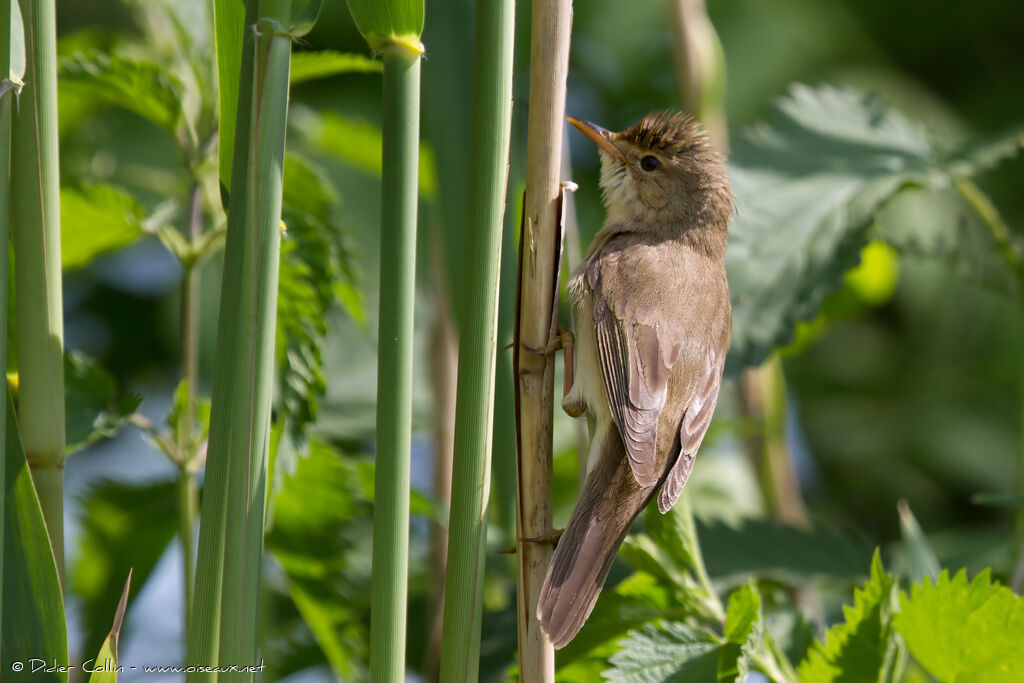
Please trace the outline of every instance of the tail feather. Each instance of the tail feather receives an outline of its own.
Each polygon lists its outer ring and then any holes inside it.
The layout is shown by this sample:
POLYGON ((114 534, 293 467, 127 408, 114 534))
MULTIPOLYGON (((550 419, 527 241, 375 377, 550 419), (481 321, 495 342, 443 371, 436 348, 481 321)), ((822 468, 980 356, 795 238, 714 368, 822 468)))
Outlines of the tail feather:
POLYGON ((658 484, 641 489, 632 473, 618 431, 614 427, 606 432, 607 436, 598 464, 589 474, 578 502, 560 539, 539 597, 537 614, 542 628, 556 648, 564 647, 578 632, 590 614, 602 589, 616 554, 637 515, 654 494, 658 484))

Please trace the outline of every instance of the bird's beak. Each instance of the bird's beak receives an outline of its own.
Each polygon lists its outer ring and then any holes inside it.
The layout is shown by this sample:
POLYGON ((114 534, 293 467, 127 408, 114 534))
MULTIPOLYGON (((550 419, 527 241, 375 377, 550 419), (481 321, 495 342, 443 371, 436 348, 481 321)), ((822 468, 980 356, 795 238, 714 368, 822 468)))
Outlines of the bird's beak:
POLYGON ((614 133, 607 130, 602 127, 588 121, 576 118, 571 116, 566 119, 588 137, 595 141, 600 147, 618 159, 625 161, 624 155, 615 145, 612 140, 614 133))

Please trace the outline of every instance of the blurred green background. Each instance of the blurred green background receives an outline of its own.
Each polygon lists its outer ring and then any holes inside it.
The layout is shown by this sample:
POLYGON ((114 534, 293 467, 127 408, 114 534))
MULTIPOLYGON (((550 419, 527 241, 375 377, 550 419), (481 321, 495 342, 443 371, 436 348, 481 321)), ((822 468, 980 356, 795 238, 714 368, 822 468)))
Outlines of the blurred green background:
MULTIPOLYGON (((829 299, 823 319, 783 358, 790 409, 788 435, 812 520, 884 549, 898 538, 897 500, 907 500, 946 566, 1008 570, 1009 525, 1006 510, 972 503, 972 494, 1014 492, 1021 430, 1021 317, 1016 302, 978 278, 966 278, 945 260, 900 256, 866 277, 882 282, 880 296, 851 285, 829 299)), ((772 101, 794 82, 846 85, 875 93, 952 144, 999 132, 1020 121, 1024 105, 1023 5, 988 0, 939 6, 917 0, 708 0, 710 14, 723 44, 727 63, 727 114, 732 135, 770 114, 772 101)), ((322 160, 341 196, 337 222, 354 252, 368 323, 363 327, 335 309, 324 348, 327 390, 316 432, 353 453, 372 452, 375 325, 379 210, 378 178, 370 166, 335 156, 312 131, 321 117, 336 115, 379 131, 380 75, 358 74, 305 83, 292 90, 290 144, 322 160)), ((432 359, 426 342, 438 299, 437 274, 443 269, 457 292, 465 200, 458 193, 465 172, 472 5, 456 0, 427 3, 424 75, 424 134, 438 167, 448 173, 422 201, 420 250, 414 486, 429 496, 433 391, 429 381, 432 359)), ((179 268, 154 238, 150 238, 65 276, 67 346, 95 355, 124 388, 144 394, 143 411, 161 419, 178 371, 179 268)), ((619 130, 653 109, 678 106, 666 10, 663 2, 596 0, 575 6, 567 111, 619 130)), ((112 182, 126 187, 151 209, 186 192, 173 146, 157 128, 127 111, 90 108, 80 96, 61 99, 62 180, 67 183, 112 182)), ((696 469, 697 511, 710 516, 757 512, 761 505, 735 429, 739 423, 734 391, 722 398, 716 435, 696 469)), ((62 56, 87 48, 115 49, 138 41, 137 12, 115 1, 59 3, 58 32, 62 56)), ((68 463, 69 491, 82 494, 99 478, 167 478, 171 471, 149 457, 137 435, 129 434, 77 454, 68 463)), ((525 152, 529 5, 518 7, 514 118, 503 283, 509 283, 525 152)), ((601 223, 596 154, 589 141, 569 131, 577 219, 583 245, 601 223)), ((1024 160, 1016 157, 978 179, 1013 229, 1024 220, 1024 160)), ((342 2, 328 2, 316 27, 296 48, 367 52, 342 2)), ((559 413, 556 428, 558 515, 563 521, 575 497, 575 428, 559 413)), ((212 261, 203 270, 201 372, 207 393, 212 372, 220 264, 212 261)), ((508 473, 511 442, 498 417, 495 469, 508 473)), ((510 595, 495 588, 487 630, 500 631, 510 595)), ((413 619, 422 618, 424 567, 414 567, 413 619)), ((423 552, 426 525, 414 523, 414 553, 423 552)), ((503 319, 511 314, 512 296, 502 294, 503 319)), ((496 645, 496 662, 510 655, 496 645)), ((499 575, 511 567, 494 559, 499 575)), ((507 519, 499 508, 491 521, 507 519)), ((498 372, 510 372, 507 357, 498 372)))

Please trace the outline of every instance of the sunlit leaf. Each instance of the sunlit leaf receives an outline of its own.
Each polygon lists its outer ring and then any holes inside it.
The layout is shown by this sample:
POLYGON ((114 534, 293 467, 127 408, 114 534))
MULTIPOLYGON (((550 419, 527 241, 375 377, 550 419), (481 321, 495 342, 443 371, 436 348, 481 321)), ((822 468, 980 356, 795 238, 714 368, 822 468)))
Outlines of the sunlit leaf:
POLYGON ((18 1, 10 1, 11 20, 11 32, 9 74, 3 77, 15 82, 21 81, 25 72, 25 56, 24 27, 18 1))
POLYGON ((731 227, 727 263, 733 300, 733 330, 730 369, 762 362, 774 348, 791 340, 796 323, 814 317, 825 296, 841 287, 843 273, 854 265, 880 209, 902 189, 912 186, 933 190, 949 187, 955 178, 970 175, 998 163, 1024 143, 1024 137, 1019 130, 964 150, 948 151, 927 135, 923 128, 882 103, 877 97, 825 86, 816 89, 795 85, 788 96, 777 103, 772 123, 754 127, 734 145, 730 174, 738 210, 731 227))
POLYGON ((144 235, 143 226, 146 215, 144 207, 128 192, 110 185, 88 185, 79 187, 61 187, 61 257, 64 270, 85 267, 101 254, 128 246, 144 235))
POLYGON ((290 82, 294 85, 316 79, 323 78, 349 73, 380 73, 382 69, 382 62, 359 54, 345 53, 329 50, 316 51, 296 52, 292 55, 290 82))
POLYGON ((728 642, 723 645, 719 654, 717 681, 744 681, 750 670, 751 657, 756 649, 764 628, 761 611, 761 598, 754 583, 750 582, 732 593, 729 598, 723 635, 728 642))
POLYGON ((886 667, 891 665, 889 650, 896 645, 892 642, 890 621, 893 610, 895 579, 883 570, 877 550, 872 561, 870 580, 854 592, 854 603, 843 607, 845 621, 829 629, 824 643, 816 642, 798 670, 800 682, 813 683, 849 681, 880 681, 886 667))
POLYGON ((68 650, 62 593, 42 513, 17 429, 17 421, 9 391, 6 398, 6 448, 4 471, 3 546, 2 550, 3 584, 0 632, 2 639, 2 668, 4 680, 14 682, 37 681, 67 683, 68 650), (34 672, 28 662, 32 657, 64 666, 64 671, 34 672), (15 662, 24 667, 19 670, 15 662))
POLYGON ((927 578, 911 587, 909 596, 902 592, 900 596, 901 612, 895 616, 894 625, 919 663, 942 683, 980 683, 984 681, 1015 681, 1024 679, 1024 602, 1006 587, 991 583, 990 573, 985 570, 968 583, 965 571, 961 570, 952 578, 945 569, 935 581, 927 578))
POLYGON ((656 683, 692 681, 714 681, 717 677, 718 658, 721 647, 720 640, 714 634, 677 622, 666 622, 659 625, 649 624, 638 632, 631 632, 628 638, 620 642, 620 650, 610 658, 613 667, 604 673, 605 678, 616 683, 656 683))
POLYGON ((940 565, 932 548, 906 501, 900 501, 898 508, 903 549, 906 555, 907 575, 912 582, 919 582, 925 577, 934 577, 939 575, 940 565))
POLYGON ((423 31, 424 23, 424 0, 348 0, 347 4, 358 29, 373 50, 381 50, 390 43, 399 43, 419 52, 423 51, 419 38, 423 31))
POLYGON ((116 608, 112 626, 100 649, 99 653, 92 662, 87 662, 82 666, 85 671, 86 663, 91 671, 90 683, 116 683, 118 676, 118 646, 121 628, 123 624, 131 582, 131 573, 130 569, 121 596, 116 608))

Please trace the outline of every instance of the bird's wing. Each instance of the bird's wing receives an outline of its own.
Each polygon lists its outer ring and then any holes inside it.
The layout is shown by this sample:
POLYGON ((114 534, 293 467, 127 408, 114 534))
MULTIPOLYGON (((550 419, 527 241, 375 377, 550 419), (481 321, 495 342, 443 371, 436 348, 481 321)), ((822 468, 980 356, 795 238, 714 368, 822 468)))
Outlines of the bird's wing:
POLYGON ((664 514, 676 503, 691 472, 696 454, 710 424, 717 400, 724 367, 724 354, 716 353, 713 347, 707 354, 704 369, 699 380, 694 394, 687 406, 679 427, 680 447, 679 455, 661 488, 658 497, 659 510, 664 514))
POLYGON ((668 454, 664 452, 659 462, 657 447, 658 422, 668 394, 668 385, 672 368, 679 356, 685 341, 678 326, 659 327, 631 316, 631 302, 624 300, 624 289, 614 290, 602 286, 600 268, 616 268, 616 262, 600 257, 594 259, 589 279, 593 295, 593 312, 597 353, 613 419, 620 432, 633 474, 641 488, 656 484, 664 472, 664 461, 668 454))

